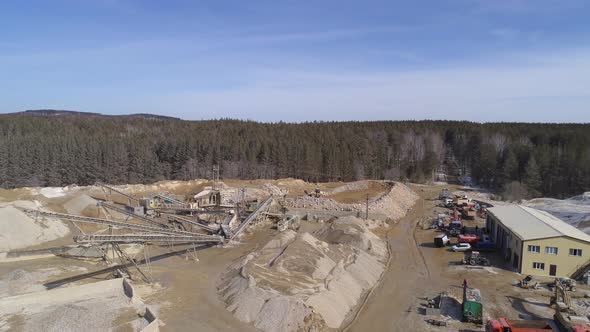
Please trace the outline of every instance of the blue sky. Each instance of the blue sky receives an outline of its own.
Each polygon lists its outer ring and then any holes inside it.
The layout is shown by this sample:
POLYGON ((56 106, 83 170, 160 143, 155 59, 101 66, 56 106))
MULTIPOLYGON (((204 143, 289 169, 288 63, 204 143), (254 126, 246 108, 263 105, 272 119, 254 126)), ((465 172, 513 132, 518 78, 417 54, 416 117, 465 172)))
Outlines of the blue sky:
POLYGON ((442 0, 420 1, 222 1, 54 0, 50 1, 0 1, 0 113, 43 108, 66 109, 110 114, 155 113, 195 120, 226 117, 268 121, 442 119, 481 121, 590 122, 590 2, 583 0, 442 0))

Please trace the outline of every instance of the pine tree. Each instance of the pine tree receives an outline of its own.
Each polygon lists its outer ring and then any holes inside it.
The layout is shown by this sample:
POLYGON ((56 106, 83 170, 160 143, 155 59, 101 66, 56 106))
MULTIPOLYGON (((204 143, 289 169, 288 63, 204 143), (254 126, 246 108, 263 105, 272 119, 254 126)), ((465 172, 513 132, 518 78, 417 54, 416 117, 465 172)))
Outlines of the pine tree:
POLYGON ((525 184, 529 192, 530 196, 535 197, 540 196, 540 191, 542 187, 542 181, 540 173, 539 168, 534 157, 531 156, 526 166, 525 173, 525 184))

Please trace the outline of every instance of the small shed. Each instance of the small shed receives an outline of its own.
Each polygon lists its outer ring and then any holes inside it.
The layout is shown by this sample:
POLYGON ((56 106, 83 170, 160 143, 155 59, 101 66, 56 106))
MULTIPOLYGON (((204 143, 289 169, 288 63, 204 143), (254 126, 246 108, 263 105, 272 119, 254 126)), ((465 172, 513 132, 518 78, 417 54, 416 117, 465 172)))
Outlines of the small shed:
POLYGON ((193 199, 197 206, 198 207, 202 207, 215 206, 220 205, 221 201, 221 195, 220 191, 210 188, 208 188, 194 195, 193 199))

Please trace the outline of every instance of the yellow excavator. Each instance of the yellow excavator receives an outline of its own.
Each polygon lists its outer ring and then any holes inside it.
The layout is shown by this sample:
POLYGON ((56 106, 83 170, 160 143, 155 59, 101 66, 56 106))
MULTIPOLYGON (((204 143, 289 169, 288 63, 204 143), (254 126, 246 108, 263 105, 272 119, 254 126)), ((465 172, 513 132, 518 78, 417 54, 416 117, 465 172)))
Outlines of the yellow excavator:
POLYGON ((590 331, 590 321, 584 316, 578 315, 572 307, 571 297, 567 286, 559 278, 555 278, 554 295, 550 300, 550 304, 555 310, 554 320, 559 326, 562 331, 571 331, 573 332, 590 331))

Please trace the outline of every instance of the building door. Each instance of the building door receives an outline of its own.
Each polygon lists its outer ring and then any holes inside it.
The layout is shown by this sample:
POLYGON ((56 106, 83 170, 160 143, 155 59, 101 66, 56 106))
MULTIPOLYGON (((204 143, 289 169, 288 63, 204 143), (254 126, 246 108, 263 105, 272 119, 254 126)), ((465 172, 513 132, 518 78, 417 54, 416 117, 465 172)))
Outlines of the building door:
POLYGON ((556 274, 557 266, 552 264, 551 263, 549 270, 549 275, 552 276, 556 276, 556 274))
POLYGON ((519 265, 519 254, 518 256, 515 252, 513 255, 513 267, 516 269, 518 269, 519 265))

